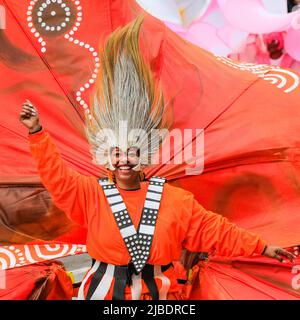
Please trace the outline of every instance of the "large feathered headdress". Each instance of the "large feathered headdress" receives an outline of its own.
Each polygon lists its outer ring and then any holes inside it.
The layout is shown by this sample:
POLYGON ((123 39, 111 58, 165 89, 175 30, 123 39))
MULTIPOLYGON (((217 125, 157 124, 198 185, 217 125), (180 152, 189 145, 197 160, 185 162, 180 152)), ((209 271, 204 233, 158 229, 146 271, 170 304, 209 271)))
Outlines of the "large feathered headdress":
POLYGON ((143 18, 139 16, 136 20, 122 28, 117 29, 109 37, 101 54, 101 70, 98 77, 91 103, 91 121, 87 121, 86 131, 96 163, 104 166, 114 171, 109 155, 111 148, 118 147, 124 151, 131 147, 137 147, 140 151, 140 165, 145 166, 150 164, 152 158, 157 152, 165 135, 166 129, 171 125, 164 116, 165 108, 163 94, 161 87, 155 80, 150 68, 145 62, 141 54, 139 46, 139 34, 143 18))

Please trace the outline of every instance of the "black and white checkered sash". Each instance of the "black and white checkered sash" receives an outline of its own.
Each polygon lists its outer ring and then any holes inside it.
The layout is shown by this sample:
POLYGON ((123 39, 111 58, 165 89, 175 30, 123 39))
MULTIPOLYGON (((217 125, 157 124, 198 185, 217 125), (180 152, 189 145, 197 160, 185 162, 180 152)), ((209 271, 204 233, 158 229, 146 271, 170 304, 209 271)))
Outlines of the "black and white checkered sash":
POLYGON ((108 179, 100 179, 99 183, 103 189, 105 195, 113 213, 116 222, 131 258, 132 263, 135 269, 136 274, 140 273, 144 267, 149 256, 155 230, 155 227, 162 196, 165 180, 167 179, 159 177, 152 177, 150 179, 142 214, 137 231, 133 224, 123 199, 114 183, 108 181, 108 179))

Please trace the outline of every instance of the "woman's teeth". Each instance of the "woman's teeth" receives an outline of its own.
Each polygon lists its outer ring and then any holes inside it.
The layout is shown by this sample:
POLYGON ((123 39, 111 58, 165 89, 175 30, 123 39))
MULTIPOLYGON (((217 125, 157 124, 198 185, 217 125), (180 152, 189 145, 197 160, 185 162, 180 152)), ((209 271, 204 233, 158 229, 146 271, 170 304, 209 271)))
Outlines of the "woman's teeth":
POLYGON ((119 170, 123 170, 126 171, 131 169, 131 167, 127 166, 123 166, 118 168, 119 170))

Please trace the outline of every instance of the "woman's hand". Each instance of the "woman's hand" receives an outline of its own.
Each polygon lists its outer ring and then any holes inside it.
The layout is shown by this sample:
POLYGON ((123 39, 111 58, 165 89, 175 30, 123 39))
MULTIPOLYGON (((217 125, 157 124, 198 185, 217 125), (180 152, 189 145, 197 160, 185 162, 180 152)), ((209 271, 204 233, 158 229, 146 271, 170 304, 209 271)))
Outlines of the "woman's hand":
POLYGON ((19 119, 22 124, 28 128, 30 133, 37 131, 41 128, 41 125, 39 120, 39 116, 37 110, 29 100, 26 100, 25 104, 24 102, 23 105, 22 110, 20 113, 19 119))
POLYGON ((268 244, 263 254, 265 256, 276 259, 281 262, 285 262, 286 261, 282 258, 284 257, 291 261, 293 263, 296 256, 284 249, 280 247, 269 245, 268 244))

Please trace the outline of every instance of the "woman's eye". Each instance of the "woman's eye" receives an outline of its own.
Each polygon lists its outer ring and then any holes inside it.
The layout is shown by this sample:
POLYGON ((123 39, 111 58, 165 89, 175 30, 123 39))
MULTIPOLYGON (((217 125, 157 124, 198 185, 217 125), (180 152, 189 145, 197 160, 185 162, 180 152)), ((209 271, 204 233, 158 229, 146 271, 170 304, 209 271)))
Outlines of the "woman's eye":
POLYGON ((132 152, 127 155, 130 157, 136 157, 137 156, 135 152, 132 152))

